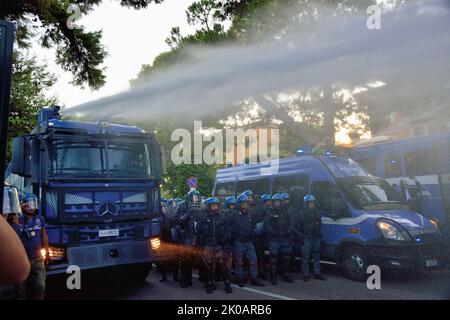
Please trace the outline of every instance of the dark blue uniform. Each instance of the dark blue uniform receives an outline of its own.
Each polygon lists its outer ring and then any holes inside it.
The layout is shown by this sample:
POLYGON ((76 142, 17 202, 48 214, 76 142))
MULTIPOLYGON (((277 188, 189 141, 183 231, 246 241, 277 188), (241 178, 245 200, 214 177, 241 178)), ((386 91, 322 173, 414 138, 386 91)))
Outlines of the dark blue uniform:
POLYGON ((313 258, 313 271, 315 275, 320 275, 320 250, 321 228, 321 215, 319 210, 315 207, 311 209, 304 206, 300 216, 300 222, 299 222, 304 241, 302 248, 302 271, 305 276, 309 276, 309 264, 311 253, 313 258))
POLYGON ((37 214, 30 218, 24 215, 19 218, 19 224, 14 224, 12 225, 22 241, 28 257, 30 261, 31 268, 29 276, 24 283, 16 285, 15 289, 17 298, 22 299, 41 300, 44 298, 45 288, 45 282, 46 276, 44 260, 41 253, 42 245, 43 229, 45 226, 44 218, 37 214))
POLYGON ((206 212, 198 220, 196 228, 196 243, 202 250, 202 256, 205 266, 206 264, 205 277, 205 283, 207 291, 212 290, 213 286, 214 270, 216 267, 223 277, 227 292, 231 290, 229 276, 229 271, 226 266, 225 261, 225 256, 224 252, 225 246, 230 240, 230 231, 225 219, 221 214, 210 214, 206 212))
POLYGON ((235 273, 238 279, 244 279, 244 273, 243 268, 245 255, 247 257, 249 265, 249 272, 252 279, 256 279, 258 270, 257 269, 257 260, 255 248, 252 241, 253 241, 255 234, 255 224, 250 214, 242 214, 240 213, 233 216, 231 220, 232 237, 236 256, 236 268, 235 273))
POLYGON ((257 257, 258 265, 258 276, 262 279, 266 280, 265 269, 266 271, 265 258, 265 251, 267 247, 267 236, 266 229, 264 226, 264 222, 267 215, 270 214, 270 209, 261 204, 256 206, 253 212, 255 224, 255 231, 256 229, 254 240, 253 242, 255 247, 257 257))
POLYGON ((274 285, 277 281, 276 277, 277 271, 278 261, 281 260, 281 267, 279 271, 283 275, 283 279, 292 283, 292 279, 285 274, 289 271, 291 248, 291 240, 294 233, 294 223, 292 217, 286 208, 280 208, 278 209, 272 209, 266 216, 264 224, 266 229, 270 256, 270 271, 272 282, 274 285))
POLYGON ((199 207, 189 205, 187 202, 183 207, 180 207, 177 213, 176 218, 177 221, 175 230, 177 234, 178 243, 183 246, 183 250, 180 256, 180 270, 181 276, 180 283, 182 287, 186 287, 192 285, 192 269, 197 257, 193 249, 194 243, 194 235, 195 227, 201 211, 199 207))

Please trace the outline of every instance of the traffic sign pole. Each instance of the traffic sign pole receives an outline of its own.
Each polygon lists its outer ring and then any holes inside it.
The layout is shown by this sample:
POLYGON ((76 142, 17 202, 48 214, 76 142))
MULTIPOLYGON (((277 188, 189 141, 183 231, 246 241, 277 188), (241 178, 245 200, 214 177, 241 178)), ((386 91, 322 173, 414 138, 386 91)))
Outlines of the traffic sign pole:
POLYGON ((3 194, 5 174, 8 126, 9 111, 11 78, 14 31, 14 25, 11 23, 6 21, 0 20, 0 184, 1 188, 0 193, 0 214, 3 210, 3 194))

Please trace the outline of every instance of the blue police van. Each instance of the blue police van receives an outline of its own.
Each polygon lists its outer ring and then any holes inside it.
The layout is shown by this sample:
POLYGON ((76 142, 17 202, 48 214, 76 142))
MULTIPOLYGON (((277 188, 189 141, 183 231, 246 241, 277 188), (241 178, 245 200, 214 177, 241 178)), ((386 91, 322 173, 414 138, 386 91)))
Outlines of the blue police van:
POLYGON ((322 259, 336 263, 341 267, 348 278, 361 281, 367 278, 367 267, 374 264, 383 269, 404 269, 413 271, 443 268, 446 262, 440 230, 435 222, 416 212, 411 211, 409 207, 400 202, 398 194, 386 180, 371 175, 357 163, 349 158, 326 155, 319 156, 300 151, 297 156, 278 160, 278 167, 274 166, 275 161, 256 164, 242 165, 220 169, 217 173, 213 191, 214 195, 220 198, 238 194, 247 189, 252 189, 257 196, 267 193, 289 192, 294 210, 301 210, 303 195, 312 194, 317 198, 319 208, 322 212, 322 259))
POLYGON ((408 189, 408 197, 414 197, 417 201, 417 210, 427 217, 435 219, 443 226, 448 227, 450 223, 450 132, 409 138, 400 140, 384 141, 354 147, 348 153, 350 157, 356 161, 372 174, 384 178, 399 191, 402 184, 408 189))

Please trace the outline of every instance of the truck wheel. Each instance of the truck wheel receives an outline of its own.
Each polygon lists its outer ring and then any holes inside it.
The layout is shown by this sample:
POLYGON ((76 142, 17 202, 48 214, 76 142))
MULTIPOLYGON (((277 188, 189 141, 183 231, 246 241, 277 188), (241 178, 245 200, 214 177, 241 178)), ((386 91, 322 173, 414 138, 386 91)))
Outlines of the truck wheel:
POLYGON ((346 277, 352 280, 359 281, 365 281, 368 276, 366 272, 367 268, 370 264, 367 255, 362 247, 356 246, 352 246, 345 249, 342 255, 342 259, 341 264, 343 270, 346 277))

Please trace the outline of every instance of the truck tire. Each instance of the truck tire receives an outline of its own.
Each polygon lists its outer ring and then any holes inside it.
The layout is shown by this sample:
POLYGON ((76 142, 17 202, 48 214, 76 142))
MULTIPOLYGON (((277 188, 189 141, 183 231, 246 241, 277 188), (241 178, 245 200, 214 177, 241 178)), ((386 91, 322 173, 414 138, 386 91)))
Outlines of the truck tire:
POLYGON ((363 247, 357 246, 351 246, 344 249, 341 260, 341 266, 343 270, 345 277, 355 281, 366 281, 368 276, 366 272, 367 268, 370 264, 369 259, 363 247))

